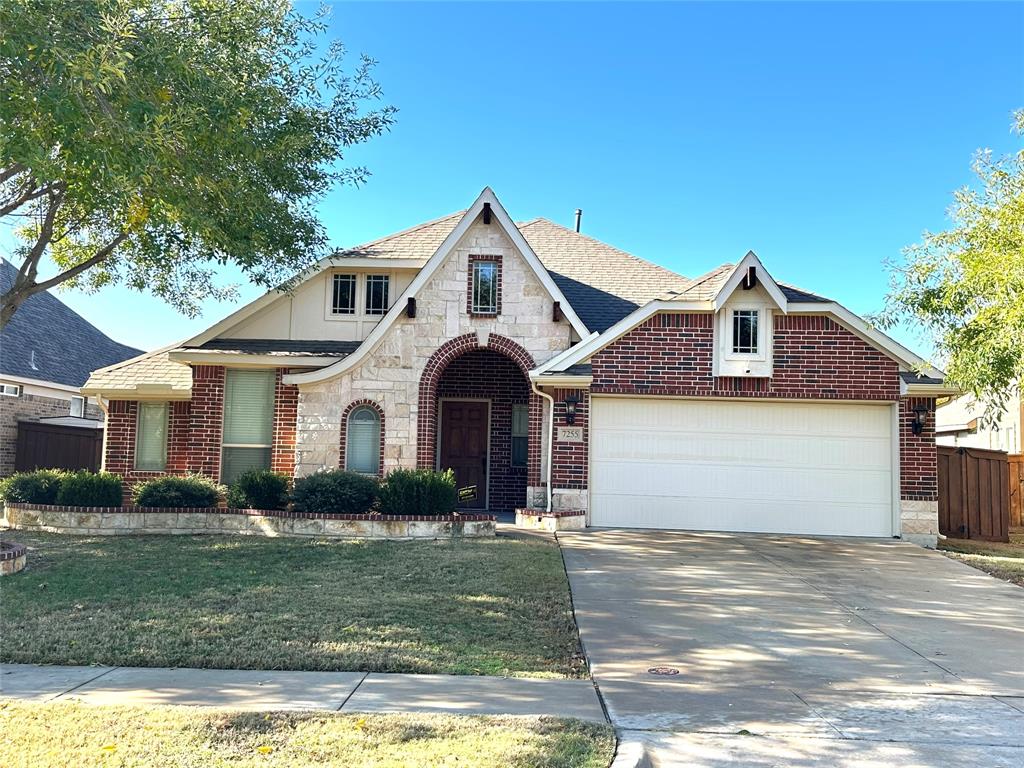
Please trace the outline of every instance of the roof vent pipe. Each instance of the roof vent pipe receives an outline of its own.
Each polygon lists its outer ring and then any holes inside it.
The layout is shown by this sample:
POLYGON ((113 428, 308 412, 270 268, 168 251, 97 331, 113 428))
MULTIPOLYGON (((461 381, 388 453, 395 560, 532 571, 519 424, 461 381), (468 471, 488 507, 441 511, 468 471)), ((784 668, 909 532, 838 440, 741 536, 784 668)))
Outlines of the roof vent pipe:
POLYGON ((577 208, 575 212, 575 231, 579 234, 581 227, 582 209, 577 208))

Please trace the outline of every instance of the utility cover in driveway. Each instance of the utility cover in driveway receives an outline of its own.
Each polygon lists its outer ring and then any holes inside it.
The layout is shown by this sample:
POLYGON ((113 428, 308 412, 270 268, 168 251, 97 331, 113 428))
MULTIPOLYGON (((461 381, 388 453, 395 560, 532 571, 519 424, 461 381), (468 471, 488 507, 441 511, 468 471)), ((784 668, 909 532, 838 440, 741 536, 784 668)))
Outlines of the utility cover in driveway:
POLYGON ((592 403, 591 525, 597 527, 627 527, 885 537, 893 535, 892 406, 862 404, 730 401, 595 397, 592 403))

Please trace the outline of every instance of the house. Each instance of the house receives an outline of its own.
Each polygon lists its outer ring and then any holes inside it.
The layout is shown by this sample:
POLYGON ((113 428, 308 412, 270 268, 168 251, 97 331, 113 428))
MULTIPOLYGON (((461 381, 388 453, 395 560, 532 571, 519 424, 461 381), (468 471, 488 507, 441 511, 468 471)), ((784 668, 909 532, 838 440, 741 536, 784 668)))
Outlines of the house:
MULTIPOLYGON (((103 428, 102 413, 96 402, 79 392, 92 370, 139 355, 141 351, 115 342, 47 291, 34 295, 25 301, 0 333, 0 477, 15 472, 16 448, 20 421, 51 425, 56 440, 80 432, 95 432, 103 428)), ((0 260, 0 294, 10 289, 18 269, 7 260, 0 260)))
POLYGON ((525 505, 556 512, 585 514, 588 525, 910 538, 932 544, 937 533, 934 398, 949 394, 939 371, 835 302, 776 281, 753 253, 692 280, 542 218, 516 225, 489 188, 467 209, 335 255, 321 263, 287 293, 271 292, 192 338, 139 359, 95 371, 84 390, 109 402, 106 467, 133 482, 161 473, 202 472, 227 483, 249 467, 269 467, 300 476, 335 466, 378 475, 399 467, 454 468, 459 486, 478 490, 464 507, 507 511, 525 505))
POLYGON ((1024 422, 1024 403, 1019 394, 1007 399, 1006 407, 994 420, 988 421, 984 418, 984 406, 976 401, 973 395, 966 394, 940 402, 937 408, 936 421, 936 438, 939 445, 958 447, 969 447, 1004 451, 1010 454, 1022 454, 1022 436, 1021 429, 1024 422))

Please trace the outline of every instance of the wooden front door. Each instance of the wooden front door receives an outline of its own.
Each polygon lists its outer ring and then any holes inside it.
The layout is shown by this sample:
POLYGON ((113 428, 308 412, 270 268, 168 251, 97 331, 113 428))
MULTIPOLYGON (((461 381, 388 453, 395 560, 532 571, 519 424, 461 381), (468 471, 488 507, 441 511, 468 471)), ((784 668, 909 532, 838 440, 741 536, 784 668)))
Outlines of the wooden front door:
POLYGON ((441 404, 440 447, 440 470, 451 469, 455 472, 457 487, 477 486, 476 499, 460 502, 459 508, 485 509, 487 494, 487 456, 489 403, 485 401, 470 401, 446 400, 441 404))

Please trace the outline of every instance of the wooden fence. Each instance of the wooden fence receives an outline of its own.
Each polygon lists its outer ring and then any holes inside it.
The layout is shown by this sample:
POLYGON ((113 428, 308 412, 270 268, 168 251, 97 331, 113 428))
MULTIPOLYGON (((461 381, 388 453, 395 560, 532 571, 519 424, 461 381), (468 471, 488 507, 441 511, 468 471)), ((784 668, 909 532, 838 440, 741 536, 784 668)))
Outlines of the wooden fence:
POLYGON ((15 461, 15 471, 24 471, 45 468, 99 470, 102 448, 103 429, 53 424, 42 422, 19 421, 18 426, 15 461))
POLYGON ((1009 473, 1006 452, 974 448, 937 446, 937 459, 939 495, 938 506, 939 528, 941 533, 952 538, 974 539, 1008 542, 1009 514, 1009 473))
POLYGON ((1009 522, 1010 527, 1024 527, 1024 454, 1010 454, 1008 458, 1009 492, 1010 517, 1009 522))

